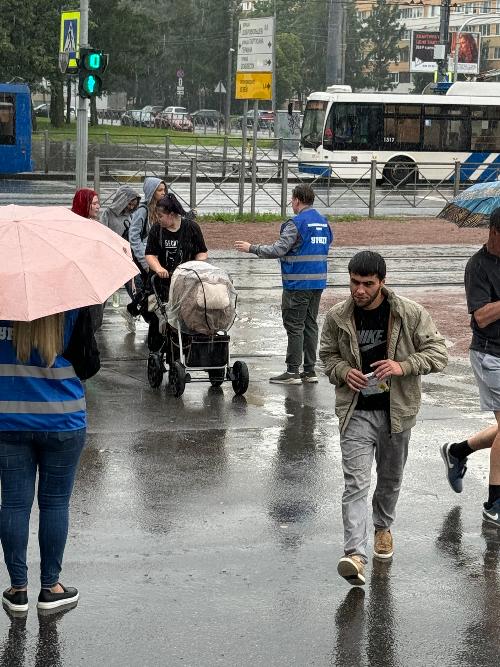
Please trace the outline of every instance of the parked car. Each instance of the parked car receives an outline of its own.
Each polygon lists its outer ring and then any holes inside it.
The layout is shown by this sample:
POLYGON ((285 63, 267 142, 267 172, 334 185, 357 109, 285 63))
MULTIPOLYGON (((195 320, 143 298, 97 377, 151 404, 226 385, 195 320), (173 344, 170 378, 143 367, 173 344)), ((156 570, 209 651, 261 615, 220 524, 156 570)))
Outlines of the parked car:
POLYGON ((222 126, 224 125, 224 115, 217 110, 211 109, 200 109, 190 114, 191 119, 195 127, 199 125, 203 126, 205 125, 209 127, 217 127, 217 123, 222 126))
POLYGON ((155 127, 165 129, 172 129, 180 131, 193 131, 193 122, 184 107, 168 107, 156 116, 154 123, 155 127), (177 111, 178 112, 172 111, 175 109, 185 109, 181 112, 177 111))
POLYGON ((153 115, 153 117, 154 117, 159 113, 161 112, 163 107, 162 106, 154 105, 146 105, 140 110, 144 113, 149 113, 153 115))
MULTIPOLYGON (((271 131, 274 127, 274 113, 271 111, 262 110, 258 110, 258 129, 262 130, 271 129, 271 131)), ((246 120, 246 124, 248 129, 253 129, 254 115, 254 110, 248 112, 246 120)), ((243 115, 238 118, 238 127, 242 129, 244 122, 244 117, 243 115)))
POLYGON ((168 106, 162 111, 165 113, 172 113, 187 114, 187 108, 179 106, 168 106))
POLYGON ((34 112, 35 116, 40 117, 49 117, 50 108, 50 104, 48 103, 42 103, 34 107, 34 112))
POLYGON ((142 110, 129 110, 122 114, 120 121, 121 125, 130 126, 155 127, 155 115, 150 111, 146 111, 142 110))

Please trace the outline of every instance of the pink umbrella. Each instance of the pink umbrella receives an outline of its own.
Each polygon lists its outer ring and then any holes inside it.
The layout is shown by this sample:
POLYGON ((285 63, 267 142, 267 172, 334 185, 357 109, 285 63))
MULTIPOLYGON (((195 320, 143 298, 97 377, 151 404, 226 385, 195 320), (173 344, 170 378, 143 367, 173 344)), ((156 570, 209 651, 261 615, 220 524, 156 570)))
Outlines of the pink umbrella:
POLYGON ((48 315, 84 306, 103 303, 113 292, 139 272, 132 258, 129 243, 97 221, 83 218, 63 207, 9 206, 0 206, 0 320, 30 321, 48 315))

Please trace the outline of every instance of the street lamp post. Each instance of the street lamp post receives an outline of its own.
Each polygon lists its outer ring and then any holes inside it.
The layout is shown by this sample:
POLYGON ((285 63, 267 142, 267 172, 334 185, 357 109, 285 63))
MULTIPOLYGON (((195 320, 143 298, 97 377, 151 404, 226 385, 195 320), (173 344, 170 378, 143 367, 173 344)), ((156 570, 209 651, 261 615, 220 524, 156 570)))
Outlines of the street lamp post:
MULTIPOLYGON (((459 29, 456 33, 454 55, 453 77, 453 81, 456 82, 458 75, 458 66, 459 44, 460 36, 466 26, 470 24, 475 22, 484 23, 484 16, 478 15, 477 14, 470 17, 461 25, 459 29)), ((488 18, 500 18, 500 14, 488 14, 488 18)))
POLYGON ((225 132, 226 136, 229 132, 230 126, 231 95, 232 93, 232 54, 236 51, 231 46, 228 51, 228 67, 227 72, 226 93, 225 116, 225 132))

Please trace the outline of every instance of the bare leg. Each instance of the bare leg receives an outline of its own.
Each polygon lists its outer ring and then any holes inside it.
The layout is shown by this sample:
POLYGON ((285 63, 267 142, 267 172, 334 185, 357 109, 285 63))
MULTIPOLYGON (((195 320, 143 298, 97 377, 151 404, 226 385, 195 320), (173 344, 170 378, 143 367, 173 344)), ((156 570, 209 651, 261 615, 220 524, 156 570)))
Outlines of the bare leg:
MULTIPOLYGON (((497 428, 497 433, 494 439, 491 447, 490 458, 490 468, 489 485, 500 485, 500 433, 497 428)), ((495 416, 497 420, 497 424, 500 424, 500 411, 495 412, 495 416)))
MULTIPOLYGON (((475 434, 467 439, 468 445, 475 451, 492 447, 492 445, 497 436, 498 429, 498 425, 493 425, 475 434)), ((500 413, 495 413, 495 415, 500 415, 500 413)))

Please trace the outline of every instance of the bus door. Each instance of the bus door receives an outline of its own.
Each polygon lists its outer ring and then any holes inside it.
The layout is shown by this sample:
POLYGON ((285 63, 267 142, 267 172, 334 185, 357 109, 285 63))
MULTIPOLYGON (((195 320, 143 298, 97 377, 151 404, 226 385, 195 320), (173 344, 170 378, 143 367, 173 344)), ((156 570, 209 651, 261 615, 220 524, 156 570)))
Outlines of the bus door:
POLYGON ((28 87, 23 85, 0 84, 0 173, 8 174, 28 171, 32 171, 31 152, 31 99, 28 87))

